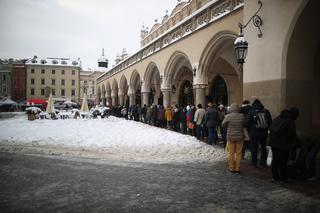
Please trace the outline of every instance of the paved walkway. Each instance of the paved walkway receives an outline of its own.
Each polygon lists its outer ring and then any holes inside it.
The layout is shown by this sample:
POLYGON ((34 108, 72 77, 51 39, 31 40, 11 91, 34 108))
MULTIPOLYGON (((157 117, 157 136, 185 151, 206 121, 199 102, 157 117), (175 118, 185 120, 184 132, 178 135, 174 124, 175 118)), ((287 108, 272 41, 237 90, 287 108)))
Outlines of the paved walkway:
MULTIPOLYGON (((0 155, 0 206, 1 212, 137 212, 194 212, 198 213, 207 212, 319 212, 320 204, 319 190, 315 193, 304 193, 294 187, 297 183, 292 183, 287 186, 272 182, 268 169, 253 170, 249 165, 244 165, 242 174, 232 174, 227 171, 225 162, 219 162, 215 164, 168 164, 164 165, 117 162, 76 158, 61 158, 46 156, 37 156, 18 154, 2 153, 0 155)), ((319 182, 313 182, 314 186, 320 186, 319 182)))

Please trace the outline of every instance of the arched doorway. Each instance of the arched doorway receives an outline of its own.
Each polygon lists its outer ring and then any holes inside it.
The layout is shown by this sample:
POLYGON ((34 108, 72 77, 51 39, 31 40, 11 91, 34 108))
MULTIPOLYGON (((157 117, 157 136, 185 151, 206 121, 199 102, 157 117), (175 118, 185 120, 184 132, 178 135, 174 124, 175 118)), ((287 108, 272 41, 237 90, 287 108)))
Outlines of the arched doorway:
POLYGON ((154 62, 151 62, 147 67, 144 77, 144 79, 145 85, 144 83, 144 88, 146 92, 149 92, 148 99, 148 103, 149 105, 154 104, 159 104, 159 99, 161 95, 160 92, 160 73, 157 66, 154 62))
POLYGON ((179 95, 179 106, 184 107, 190 104, 194 104, 193 86, 191 82, 187 80, 183 82, 180 88, 179 95))
POLYGON ((141 86, 142 82, 141 81, 140 74, 136 71, 134 71, 130 79, 130 88, 134 95, 132 98, 133 98, 132 103, 129 104, 136 105, 138 104, 141 105, 141 86))
POLYGON ((214 102, 217 104, 222 103, 223 105, 227 105, 233 102, 237 103, 241 103, 243 98, 243 73, 239 68, 235 58, 234 49, 234 41, 236 37, 236 34, 229 32, 225 32, 223 31, 216 34, 207 45, 202 54, 201 60, 200 61, 199 70, 201 70, 200 77, 203 83, 208 83, 208 87, 206 91, 206 102, 214 102))
POLYGON ((224 79, 219 75, 218 75, 210 86, 211 90, 210 92, 211 96, 210 97, 210 101, 217 104, 222 104, 225 106, 229 105, 228 100, 228 91, 226 83, 224 79))
POLYGON ((171 104, 177 104, 181 106, 185 106, 188 104, 194 104, 193 83, 193 75, 192 66, 190 62, 189 58, 184 52, 176 51, 170 58, 166 66, 166 70, 164 79, 164 83, 163 85, 167 88, 171 89, 172 93, 171 98, 171 104))

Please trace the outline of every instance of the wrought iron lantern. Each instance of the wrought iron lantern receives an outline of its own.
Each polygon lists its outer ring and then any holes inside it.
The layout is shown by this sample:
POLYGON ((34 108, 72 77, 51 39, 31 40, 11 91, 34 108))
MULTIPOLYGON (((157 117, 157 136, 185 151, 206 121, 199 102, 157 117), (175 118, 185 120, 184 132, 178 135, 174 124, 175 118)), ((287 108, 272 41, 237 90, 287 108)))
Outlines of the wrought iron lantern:
POLYGON ((242 64, 246 62, 245 61, 247 55, 248 47, 248 43, 244 38, 243 33, 243 29, 247 27, 251 20, 253 23, 253 25, 259 29, 259 32, 258 37, 261 38, 262 36, 262 32, 260 28, 262 25, 262 20, 260 16, 258 15, 257 15, 261 9, 262 5, 262 1, 258 0, 258 3, 260 6, 256 13, 251 17, 245 25, 239 23, 240 32, 234 43, 235 53, 236 61, 238 64, 242 64))

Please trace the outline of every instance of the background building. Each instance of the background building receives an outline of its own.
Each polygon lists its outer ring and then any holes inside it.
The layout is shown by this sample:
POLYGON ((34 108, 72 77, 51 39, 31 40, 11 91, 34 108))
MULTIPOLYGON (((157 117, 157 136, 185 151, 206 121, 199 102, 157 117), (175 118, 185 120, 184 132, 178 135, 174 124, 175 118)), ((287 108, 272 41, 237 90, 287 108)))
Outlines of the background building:
POLYGON ((22 103, 26 101, 26 75, 27 71, 26 66, 24 63, 14 63, 11 68, 11 99, 19 103, 19 102, 22 103))
POLYGON ((99 76, 103 74, 105 72, 99 71, 86 71, 82 70, 81 72, 80 70, 80 99, 82 100, 83 95, 84 93, 87 95, 88 101, 89 106, 90 104, 93 105, 95 101, 96 97, 96 80, 98 77, 99 76))
POLYGON ((2 62, 0 65, 0 97, 10 97, 11 95, 11 67, 12 65, 8 62, 2 62))
POLYGON ((80 98, 80 71, 81 67, 80 60, 72 60, 68 58, 43 58, 35 56, 34 58, 29 60, 26 62, 27 70, 27 86, 26 91, 27 99, 47 99, 52 92, 53 97, 57 99, 68 100, 79 102, 80 98))

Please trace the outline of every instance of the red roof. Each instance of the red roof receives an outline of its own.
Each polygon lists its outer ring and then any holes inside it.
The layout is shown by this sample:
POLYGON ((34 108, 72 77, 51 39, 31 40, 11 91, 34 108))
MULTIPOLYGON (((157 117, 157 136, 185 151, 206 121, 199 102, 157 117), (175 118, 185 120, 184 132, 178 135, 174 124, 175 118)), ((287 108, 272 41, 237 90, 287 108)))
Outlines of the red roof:
POLYGON ((34 104, 47 104, 47 101, 43 99, 29 99, 27 102, 31 104, 33 103, 34 104))

